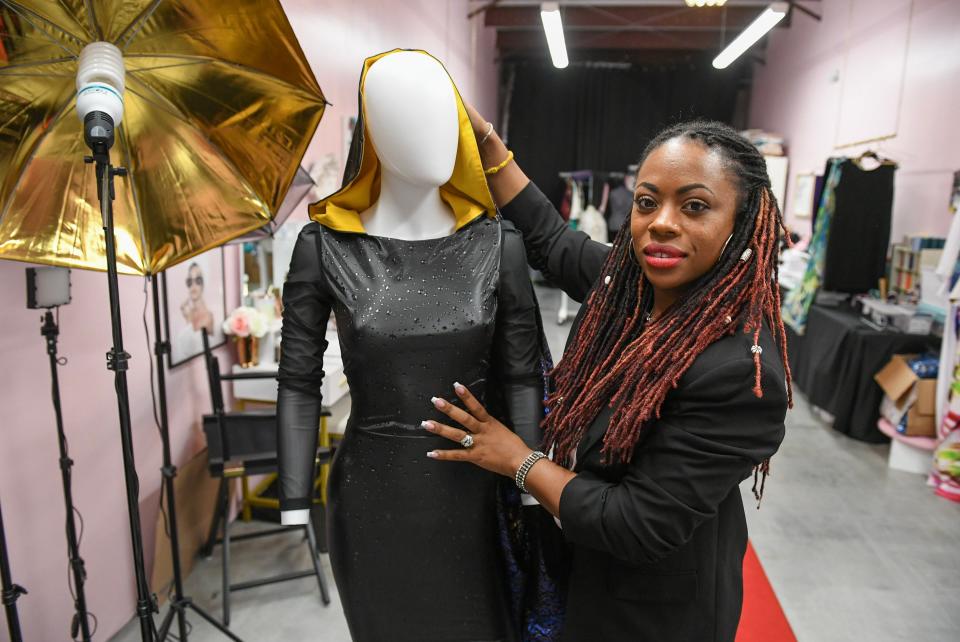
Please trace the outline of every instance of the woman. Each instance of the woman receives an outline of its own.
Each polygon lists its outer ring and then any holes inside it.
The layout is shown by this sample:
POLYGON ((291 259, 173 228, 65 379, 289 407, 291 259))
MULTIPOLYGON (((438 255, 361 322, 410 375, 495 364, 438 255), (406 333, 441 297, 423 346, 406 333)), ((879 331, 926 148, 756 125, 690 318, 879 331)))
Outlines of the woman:
POLYGON ((781 444, 790 387, 776 276, 781 220, 762 157, 750 143, 723 124, 695 122, 675 126, 659 134, 645 150, 638 170, 633 211, 610 249, 567 227, 546 198, 525 176, 490 126, 475 111, 471 114, 493 195, 503 215, 522 231, 530 263, 557 283, 574 299, 584 301, 562 360, 553 371, 554 390, 547 400, 544 450, 552 453, 552 462, 531 451, 504 426, 490 417, 463 385, 453 386, 467 412, 438 397, 431 401, 458 426, 424 422, 424 428, 461 444, 461 448, 429 452, 435 460, 469 462, 514 479, 556 517, 573 552, 563 640, 733 641, 742 603, 742 562, 748 534, 738 485, 754 471, 754 491, 759 501, 770 458, 781 444))

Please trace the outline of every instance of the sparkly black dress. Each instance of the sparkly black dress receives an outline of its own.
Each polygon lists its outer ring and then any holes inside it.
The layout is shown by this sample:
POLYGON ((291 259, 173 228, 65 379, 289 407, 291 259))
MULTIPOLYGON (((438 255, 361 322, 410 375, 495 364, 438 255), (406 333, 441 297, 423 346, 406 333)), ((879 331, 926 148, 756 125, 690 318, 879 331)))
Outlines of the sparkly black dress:
POLYGON ((329 543, 334 575, 353 639, 359 642, 512 640, 506 584, 496 521, 496 476, 475 466, 437 462, 424 456, 430 449, 459 447, 420 428, 424 419, 447 420, 429 403, 432 395, 452 396, 452 384, 457 380, 491 403, 497 397, 508 422, 532 446, 538 446, 542 399, 539 334, 534 299, 520 235, 493 218, 481 217, 447 237, 416 242, 334 231, 313 222, 305 227, 298 240, 285 289, 279 407, 281 508, 286 511, 310 506, 327 317, 334 311, 352 400, 351 414, 344 439, 336 451, 329 483, 329 543))

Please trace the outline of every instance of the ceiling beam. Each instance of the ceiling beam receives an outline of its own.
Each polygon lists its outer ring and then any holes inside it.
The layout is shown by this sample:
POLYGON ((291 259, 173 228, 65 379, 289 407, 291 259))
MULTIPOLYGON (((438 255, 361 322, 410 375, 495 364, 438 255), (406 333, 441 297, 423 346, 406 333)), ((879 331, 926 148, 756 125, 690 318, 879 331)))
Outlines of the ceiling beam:
MULTIPOLYGON (((719 33, 699 31, 674 31, 670 32, 648 31, 565 31, 566 44, 569 50, 588 49, 661 50, 679 50, 683 51, 715 49, 719 51, 724 46, 719 33)), ((546 40, 542 30, 538 32, 532 31, 499 31, 497 35, 497 46, 502 54, 539 49, 546 52, 546 40)))
MULTIPOLYGON (((675 7, 654 7, 644 6, 622 7, 587 7, 577 6, 565 7, 561 5, 562 14, 565 32, 587 29, 725 30, 742 30, 763 11, 763 7, 708 7, 692 9, 679 5, 675 7)), ((495 6, 485 11, 485 25, 499 30, 514 29, 542 29, 539 7, 534 6, 512 7, 495 6)))

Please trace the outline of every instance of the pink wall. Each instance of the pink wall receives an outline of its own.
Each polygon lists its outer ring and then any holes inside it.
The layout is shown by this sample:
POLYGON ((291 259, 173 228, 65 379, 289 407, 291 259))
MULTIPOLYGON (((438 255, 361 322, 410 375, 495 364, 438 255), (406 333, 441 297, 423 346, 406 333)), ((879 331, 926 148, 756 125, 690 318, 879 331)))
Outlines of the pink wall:
MULTIPOLYGON (((757 65, 749 124, 781 133, 787 138, 791 166, 786 209, 789 213, 790 191, 797 173, 821 171, 830 155, 854 156, 869 148, 898 161, 891 239, 898 240, 906 233, 946 234, 949 224, 947 207, 953 171, 960 169, 960 128, 957 115, 960 96, 960 2, 952 0, 826 0, 808 5, 823 13, 822 23, 797 12, 789 29, 779 29, 771 36, 765 66, 757 65), (881 131, 891 121, 897 134, 885 141, 836 149, 837 142, 850 140, 851 129, 881 131), (873 91, 880 95, 864 97, 863 91, 873 91)), ((809 234, 809 220, 790 220, 791 227, 803 235, 809 234)))
MULTIPOLYGON (((24 264, 0 261, 0 300, 7 301, 0 341, 0 393, 4 408, 0 429, 0 489, 15 580, 31 592, 18 602, 26 640, 67 640, 72 604, 68 588, 63 505, 45 345, 39 333, 39 313, 25 309, 24 264)), ((73 302, 61 310, 60 353, 70 361, 60 372, 67 435, 74 464, 74 498, 86 524, 81 553, 87 563, 89 608, 100 620, 97 639, 107 639, 133 616, 135 602, 113 376, 104 366, 110 335, 105 275, 73 271, 73 302)), ((467 19, 467 0, 445 2, 337 1, 295 0, 283 3, 323 90, 335 106, 328 109, 305 161, 333 152, 341 163, 341 115, 355 115, 358 75, 363 57, 396 47, 424 48, 444 61, 465 98, 476 103, 484 114, 494 115, 496 100, 496 77, 492 37, 474 18, 478 33, 467 19)), ((159 440, 150 411, 147 339, 143 327, 143 280, 131 277, 120 278, 126 350, 133 355, 129 376, 136 458, 141 478, 141 507, 147 555, 152 555, 161 459, 159 440)), ((174 460, 179 465, 203 446, 198 420, 209 404, 202 362, 195 360, 168 374, 174 460)), ((227 249, 228 309, 239 302, 236 249, 227 249)), ((0 640, 7 640, 6 622, 0 629, 0 640)), ((152 334, 152 308, 146 311, 152 334)))
MULTIPOLYGON (((0 298, 7 302, 0 342, 3 365, 0 376, 4 413, 0 443, 0 488, 14 580, 31 591, 18 602, 26 640, 65 640, 73 607, 66 581, 65 515, 60 478, 54 415, 50 398, 50 376, 44 340, 40 335, 40 312, 25 309, 25 264, 0 261, 0 298)), ((117 408, 112 373, 105 368, 105 354, 112 343, 105 274, 72 271, 72 302, 61 309, 59 353, 69 360, 59 371, 66 434, 74 462, 74 502, 82 514, 85 528, 80 550, 88 569, 88 607, 100 620, 98 639, 104 639, 131 618, 135 601, 117 408)), ((148 358, 151 352, 143 326, 144 280, 136 277, 120 277, 125 350, 132 355, 128 373, 135 452, 141 484, 141 512, 147 557, 152 556, 161 463, 160 443, 150 409, 148 358)), ((198 418, 210 408, 202 362, 196 359, 168 373, 173 458, 180 464, 203 447, 198 418)), ((236 249, 229 248, 226 259, 228 306, 238 301, 236 249)), ((152 307, 146 308, 152 341, 153 329, 152 307)), ((0 640, 7 640, 4 626, 0 640)))

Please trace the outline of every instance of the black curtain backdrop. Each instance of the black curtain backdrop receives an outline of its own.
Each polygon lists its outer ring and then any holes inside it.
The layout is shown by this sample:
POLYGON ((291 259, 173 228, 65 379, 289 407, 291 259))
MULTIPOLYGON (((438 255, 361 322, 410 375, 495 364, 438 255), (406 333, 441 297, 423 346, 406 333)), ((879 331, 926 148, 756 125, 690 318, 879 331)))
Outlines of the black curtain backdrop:
POLYGON ((640 66, 574 65, 562 70, 538 61, 504 62, 506 76, 513 75, 506 111, 508 115, 508 145, 527 175, 558 205, 565 187, 557 175, 561 171, 586 169, 606 171, 623 171, 638 160, 645 145, 664 127, 683 121, 699 118, 735 123, 738 93, 745 90, 749 65, 739 65, 726 70, 714 70, 708 61, 658 68, 640 66))

